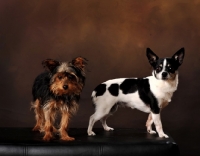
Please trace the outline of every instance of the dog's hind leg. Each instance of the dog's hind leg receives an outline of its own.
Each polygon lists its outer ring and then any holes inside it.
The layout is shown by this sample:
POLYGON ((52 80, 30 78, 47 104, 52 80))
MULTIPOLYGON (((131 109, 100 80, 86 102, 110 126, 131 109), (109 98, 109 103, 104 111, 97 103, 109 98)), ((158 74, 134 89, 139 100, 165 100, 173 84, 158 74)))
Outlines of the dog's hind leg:
POLYGON ((151 134, 156 134, 156 132, 152 130, 152 127, 153 121, 151 113, 149 115, 146 123, 147 131, 148 132, 151 134))
POLYGON ((108 131, 112 130, 113 132, 114 128, 108 126, 106 122, 107 118, 111 116, 113 113, 117 111, 118 106, 116 103, 111 109, 108 115, 105 116, 100 120, 104 129, 104 130, 108 131))
POLYGON ((56 115, 57 111, 54 107, 51 111, 50 115, 51 119, 51 125, 53 129, 53 131, 55 134, 59 132, 58 131, 54 125, 56 118, 57 113, 56 115))
POLYGON ((114 128, 108 126, 106 122, 107 119, 110 115, 111 117, 111 114, 109 114, 107 115, 100 120, 105 131, 115 130, 114 129, 114 128))
POLYGON ((90 116, 89 124, 87 132, 89 136, 92 136, 97 135, 92 131, 94 124, 97 120, 95 120, 94 115, 95 117, 95 112, 94 114, 90 116))
POLYGON ((110 108, 106 108, 98 107, 100 108, 96 108, 96 112, 92 115, 90 117, 88 129, 87 131, 89 136, 92 136, 96 134, 92 131, 92 129, 96 121, 101 120, 109 114, 110 108))
POLYGON ((42 131, 43 126, 44 122, 44 113, 42 108, 40 104, 40 102, 37 98, 33 104, 32 103, 32 107, 34 110, 35 114, 36 124, 32 130, 35 131, 39 131, 37 130, 42 131))

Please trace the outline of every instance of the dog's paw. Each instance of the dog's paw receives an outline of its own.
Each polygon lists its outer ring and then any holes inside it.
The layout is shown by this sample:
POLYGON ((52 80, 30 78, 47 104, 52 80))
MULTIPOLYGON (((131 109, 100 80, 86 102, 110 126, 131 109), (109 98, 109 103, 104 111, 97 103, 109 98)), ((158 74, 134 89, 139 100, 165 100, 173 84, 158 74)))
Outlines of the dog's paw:
POLYGON ((165 138, 169 138, 169 136, 165 134, 162 136, 165 138))
POLYGON ((31 130, 34 131, 40 131, 40 126, 36 126, 31 130))
POLYGON ((107 127, 103 129, 106 131, 113 131, 115 129, 107 126, 107 127))
POLYGON ((53 136, 51 135, 45 135, 43 138, 43 140, 47 142, 53 139, 53 136))
POLYGON ((156 134, 156 131, 151 130, 147 130, 148 132, 148 133, 152 134, 156 134))
POLYGON ((160 136, 158 137, 165 138, 169 138, 169 136, 163 133, 158 135, 160 136))
POLYGON ((67 136, 63 137, 61 137, 61 140, 66 141, 74 141, 75 139, 75 138, 67 136))
POLYGON ((88 136, 95 136, 96 135, 93 131, 89 131, 91 132, 88 132, 88 136))

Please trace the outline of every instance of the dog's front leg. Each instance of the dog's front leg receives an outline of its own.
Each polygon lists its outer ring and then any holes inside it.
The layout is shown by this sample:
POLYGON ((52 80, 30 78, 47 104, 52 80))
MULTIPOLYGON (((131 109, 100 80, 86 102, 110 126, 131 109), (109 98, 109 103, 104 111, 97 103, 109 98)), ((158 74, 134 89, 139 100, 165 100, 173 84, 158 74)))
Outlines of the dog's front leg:
POLYGON ((46 109, 44 109, 45 123, 44 128, 44 132, 45 134, 43 138, 44 141, 50 141, 53 137, 52 133, 53 129, 50 115, 51 113, 51 111, 46 109))
POLYGON ((152 114, 152 118, 156 128, 156 130, 158 133, 159 137, 163 137, 168 138, 168 134, 167 136, 163 131, 161 120, 160 116, 160 112, 159 114, 150 113, 152 114))
POLYGON ((60 126, 59 133, 60 131, 61 140, 69 141, 76 140, 73 138, 68 136, 68 133, 66 132, 69 121, 69 117, 70 115, 67 110, 63 110, 62 113, 61 121, 60 126))

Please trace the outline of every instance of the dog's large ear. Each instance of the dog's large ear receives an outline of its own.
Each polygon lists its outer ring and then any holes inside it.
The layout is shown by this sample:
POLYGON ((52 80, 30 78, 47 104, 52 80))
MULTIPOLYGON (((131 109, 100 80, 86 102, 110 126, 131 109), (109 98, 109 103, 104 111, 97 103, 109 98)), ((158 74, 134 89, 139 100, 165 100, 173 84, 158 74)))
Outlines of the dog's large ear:
POLYGON ((84 70, 85 66, 87 65, 87 61, 89 61, 85 58, 81 57, 77 57, 71 61, 72 65, 78 68, 79 69, 84 70))
POLYGON ((60 65, 60 62, 52 59, 45 59, 47 60, 43 60, 42 63, 43 67, 47 70, 51 72, 53 72, 53 71, 56 67, 60 65))
POLYGON ((183 48, 182 48, 176 52, 172 57, 177 63, 179 66, 183 63, 183 61, 185 53, 185 49, 183 48))
POLYGON ((156 62, 159 58, 150 48, 147 48, 146 51, 146 55, 148 59, 150 64, 153 66, 154 66, 156 62))

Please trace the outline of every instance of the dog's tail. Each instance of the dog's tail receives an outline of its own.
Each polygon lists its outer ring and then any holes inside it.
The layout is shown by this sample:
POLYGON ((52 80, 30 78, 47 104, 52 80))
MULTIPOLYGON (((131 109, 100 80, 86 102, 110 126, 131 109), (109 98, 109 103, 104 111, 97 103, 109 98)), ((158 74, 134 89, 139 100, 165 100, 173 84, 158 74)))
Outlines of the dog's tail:
POLYGON ((93 91, 91 95, 91 99, 94 99, 92 98, 96 97, 96 91, 93 91))
POLYGON ((93 91, 91 95, 92 104, 95 106, 96 96, 96 91, 93 91))

